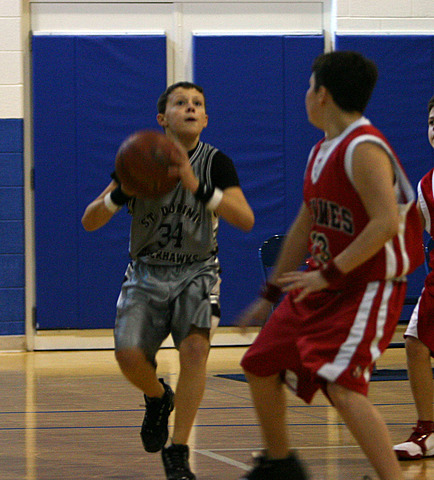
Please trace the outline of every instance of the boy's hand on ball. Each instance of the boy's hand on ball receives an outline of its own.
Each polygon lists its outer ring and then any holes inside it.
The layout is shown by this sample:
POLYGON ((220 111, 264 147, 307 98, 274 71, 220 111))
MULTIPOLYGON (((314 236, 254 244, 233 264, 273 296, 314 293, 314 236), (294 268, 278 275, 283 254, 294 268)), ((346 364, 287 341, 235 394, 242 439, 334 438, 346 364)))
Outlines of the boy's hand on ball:
POLYGON ((178 142, 174 142, 176 149, 176 154, 171 156, 171 164, 168 171, 170 177, 179 178, 184 188, 188 189, 194 193, 198 189, 199 181, 194 173, 189 160, 188 154, 184 147, 178 142))
POLYGON ((117 176, 120 181, 125 192, 133 195, 139 198, 148 198, 153 199, 162 197, 174 189, 178 183, 179 177, 174 178, 168 175, 168 168, 172 164, 172 160, 178 157, 178 150, 170 139, 161 132, 149 130, 142 130, 132 134, 123 141, 117 152, 115 162, 115 168, 117 176))

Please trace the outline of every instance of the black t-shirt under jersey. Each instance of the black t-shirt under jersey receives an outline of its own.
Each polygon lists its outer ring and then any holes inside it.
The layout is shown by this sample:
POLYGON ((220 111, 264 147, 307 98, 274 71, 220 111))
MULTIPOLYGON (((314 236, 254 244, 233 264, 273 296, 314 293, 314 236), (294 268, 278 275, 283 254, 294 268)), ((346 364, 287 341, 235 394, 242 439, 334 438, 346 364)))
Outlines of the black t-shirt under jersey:
MULTIPOLYGON (((239 178, 232 160, 225 154, 218 150, 212 159, 210 174, 212 183, 213 186, 223 190, 230 187, 239 186, 239 178)), ((189 157, 191 157, 195 150, 194 149, 188 152, 189 157)))

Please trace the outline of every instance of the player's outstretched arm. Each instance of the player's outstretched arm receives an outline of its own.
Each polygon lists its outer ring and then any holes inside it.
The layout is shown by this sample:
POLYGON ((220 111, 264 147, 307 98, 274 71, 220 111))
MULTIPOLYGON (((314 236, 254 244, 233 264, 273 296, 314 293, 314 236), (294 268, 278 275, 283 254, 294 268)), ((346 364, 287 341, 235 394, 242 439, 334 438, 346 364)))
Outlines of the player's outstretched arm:
POLYGON ((255 220, 253 211, 247 201, 241 188, 237 186, 238 187, 230 187, 225 189, 221 200, 216 210, 216 213, 234 226, 244 231, 249 231, 253 228, 255 220))
POLYGON ((115 204, 112 205, 105 200, 106 196, 118 188, 118 184, 113 179, 110 184, 102 191, 100 195, 87 206, 84 213, 81 221, 83 226, 86 231, 94 231, 100 228, 110 221, 112 217, 121 207, 116 208, 115 204))

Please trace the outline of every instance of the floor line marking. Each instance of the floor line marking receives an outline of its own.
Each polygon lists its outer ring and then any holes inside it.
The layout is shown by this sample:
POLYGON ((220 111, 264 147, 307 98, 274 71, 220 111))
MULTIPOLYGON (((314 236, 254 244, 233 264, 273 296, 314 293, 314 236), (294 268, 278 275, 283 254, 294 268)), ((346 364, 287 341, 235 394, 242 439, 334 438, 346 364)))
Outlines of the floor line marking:
POLYGON ((233 460, 227 457, 213 452, 208 450, 197 450, 195 449, 194 451, 201 454, 225 463, 239 468, 240 469, 247 471, 251 469, 251 466, 249 466, 244 463, 233 460))
MULTIPOLYGON (((252 447, 250 448, 216 448, 204 450, 198 449, 194 449, 195 452, 203 453, 205 456, 209 453, 216 452, 235 452, 248 451, 246 452, 262 451, 261 447, 252 447)), ((317 446, 296 446, 295 449, 298 450, 305 450, 326 449, 340 449, 357 448, 361 448, 357 445, 321 445, 317 446)))

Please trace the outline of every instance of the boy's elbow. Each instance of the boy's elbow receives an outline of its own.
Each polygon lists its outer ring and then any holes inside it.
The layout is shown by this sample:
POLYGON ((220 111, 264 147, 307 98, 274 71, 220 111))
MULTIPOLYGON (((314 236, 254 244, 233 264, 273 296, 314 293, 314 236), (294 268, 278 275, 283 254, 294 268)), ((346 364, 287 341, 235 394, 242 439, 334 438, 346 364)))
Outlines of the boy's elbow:
POLYGON ((98 225, 95 225, 94 222, 91 221, 88 216, 84 215, 81 220, 82 225, 85 231, 90 232, 94 231, 98 229, 98 225))
POLYGON ((92 226, 85 220, 87 219, 82 218, 81 222, 83 227, 85 231, 89 232, 93 230, 92 226))
POLYGON ((255 222, 255 220, 253 216, 250 221, 246 230, 247 231, 251 231, 253 229, 255 222))
POLYGON ((240 226, 243 231, 248 232, 252 230, 254 226, 255 222, 255 220, 253 212, 252 211, 251 215, 248 215, 241 226, 240 226))

